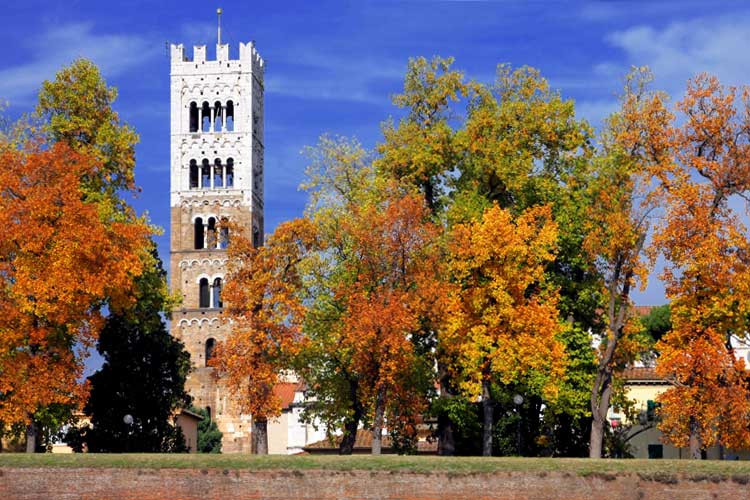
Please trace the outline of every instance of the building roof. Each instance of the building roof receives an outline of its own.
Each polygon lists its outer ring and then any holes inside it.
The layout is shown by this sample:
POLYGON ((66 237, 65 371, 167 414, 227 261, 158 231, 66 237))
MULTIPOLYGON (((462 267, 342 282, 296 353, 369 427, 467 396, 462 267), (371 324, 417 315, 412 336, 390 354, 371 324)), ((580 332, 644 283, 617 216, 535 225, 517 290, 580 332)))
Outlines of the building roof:
POLYGON ((281 400, 281 410, 289 408, 294 401, 294 397, 296 392, 304 390, 305 386, 303 382, 280 382, 275 385, 273 389, 274 395, 281 400))
POLYGON ((657 375, 655 368, 649 367, 630 367, 622 370, 622 376, 626 383, 635 384, 667 384, 667 382, 664 378, 657 375))
POLYGON ((176 412, 179 415, 183 415, 191 417, 197 420, 203 420, 204 417, 201 415, 191 411, 183 408, 176 412))

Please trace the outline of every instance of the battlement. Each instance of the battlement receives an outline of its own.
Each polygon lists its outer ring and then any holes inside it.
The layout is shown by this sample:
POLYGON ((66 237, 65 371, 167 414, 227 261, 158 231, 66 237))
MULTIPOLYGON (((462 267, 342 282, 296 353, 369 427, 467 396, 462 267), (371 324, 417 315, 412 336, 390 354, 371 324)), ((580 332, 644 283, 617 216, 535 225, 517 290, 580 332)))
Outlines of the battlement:
POLYGON ((255 47, 253 42, 239 43, 239 59, 230 59, 229 50, 229 44, 216 44, 216 59, 210 60, 207 57, 207 52, 206 45, 197 45, 193 47, 193 55, 192 60, 186 53, 184 44, 170 44, 170 54, 171 64, 173 68, 178 67, 182 65, 193 64, 219 63, 236 61, 242 63, 250 63, 253 72, 263 73, 265 62, 255 47))

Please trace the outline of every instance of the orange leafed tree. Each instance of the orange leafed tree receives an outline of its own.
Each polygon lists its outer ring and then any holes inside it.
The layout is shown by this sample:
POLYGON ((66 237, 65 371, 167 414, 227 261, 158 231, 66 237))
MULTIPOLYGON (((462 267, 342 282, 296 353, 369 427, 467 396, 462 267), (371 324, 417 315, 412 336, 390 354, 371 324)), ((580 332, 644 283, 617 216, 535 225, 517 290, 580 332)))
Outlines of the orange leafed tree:
POLYGON ((351 217, 344 221, 342 235, 349 241, 352 257, 346 263, 353 282, 343 281, 335 292, 346 308, 342 327, 341 348, 350 352, 351 370, 359 376, 360 397, 370 410, 373 433, 372 454, 380 454, 382 430, 387 418, 389 428, 398 427, 401 432, 415 437, 417 416, 426 408, 426 402, 415 382, 420 362, 415 342, 424 325, 434 321, 440 310, 441 287, 437 279, 439 266, 437 246, 438 228, 428 220, 429 212, 421 196, 391 192, 382 201, 370 203, 363 207, 351 206, 351 217))
POLYGON ((252 414, 254 424, 253 435, 255 451, 259 454, 267 454, 267 420, 281 414, 281 401, 272 393, 282 371, 290 368, 292 359, 303 345, 302 326, 306 312, 303 300, 303 287, 300 264, 317 242, 315 227, 305 219, 296 219, 279 225, 265 246, 257 248, 235 226, 228 252, 230 271, 222 296, 226 305, 225 312, 232 328, 228 338, 216 346, 210 363, 218 369, 217 374, 235 396, 241 411, 252 414))
MULTIPOLYGON (((52 404, 80 406, 87 392, 86 384, 81 382, 83 355, 74 349, 92 345, 102 324, 101 307, 107 300, 110 308, 127 306, 133 277, 141 273, 143 255, 150 229, 140 221, 128 222, 101 221, 98 204, 85 202, 80 179, 97 171, 101 166, 93 156, 74 151, 65 144, 44 145, 29 140, 23 147, 6 143, 0 145, 0 222, 5 231, 0 243, 0 421, 7 425, 22 424, 29 426, 29 436, 33 438, 33 415, 37 411, 52 404)), ((33 439, 28 442, 33 450, 33 439)))
POLYGON ((493 403, 491 389, 492 383, 511 384, 524 382, 549 398, 555 398, 557 383, 564 371, 564 349, 557 337, 561 329, 557 308, 558 292, 546 283, 545 266, 553 260, 558 227, 552 220, 550 206, 530 208, 515 219, 510 212, 495 205, 484 213, 481 221, 454 226, 450 236, 448 269, 456 287, 452 291, 452 304, 447 317, 441 343, 448 358, 455 360, 452 368, 465 394, 472 399, 481 396, 483 407, 483 455, 490 456, 492 452, 493 403))
POLYGON ((607 328, 598 353, 598 363, 591 394, 592 425, 589 452, 591 458, 601 458, 605 426, 613 389, 613 378, 618 367, 622 369, 634 352, 627 353, 627 333, 633 331, 630 294, 638 280, 645 285, 649 269, 649 260, 645 258, 646 243, 649 225, 659 201, 658 191, 654 189, 652 180, 655 172, 668 157, 669 149, 666 132, 673 118, 664 105, 665 95, 647 90, 652 78, 647 69, 636 69, 627 76, 620 111, 609 117, 601 137, 601 155, 594 160, 594 167, 589 186, 590 204, 587 211, 586 237, 583 245, 602 277, 606 305, 603 309, 607 328))
POLYGON ((750 195, 750 88, 723 87, 717 78, 703 74, 690 81, 685 97, 676 107, 685 117, 668 135, 675 159, 664 167, 661 177, 667 207, 664 221, 653 238, 668 262, 663 277, 671 304, 673 328, 657 346, 661 353, 658 365, 659 373, 671 381, 674 385, 659 398, 663 405, 661 428, 667 440, 677 446, 690 446, 692 458, 700 458, 701 450, 716 444, 737 448, 750 447, 750 381, 744 363, 735 359, 731 342, 732 335, 745 337, 750 329, 750 246, 748 230, 734 206, 750 195))

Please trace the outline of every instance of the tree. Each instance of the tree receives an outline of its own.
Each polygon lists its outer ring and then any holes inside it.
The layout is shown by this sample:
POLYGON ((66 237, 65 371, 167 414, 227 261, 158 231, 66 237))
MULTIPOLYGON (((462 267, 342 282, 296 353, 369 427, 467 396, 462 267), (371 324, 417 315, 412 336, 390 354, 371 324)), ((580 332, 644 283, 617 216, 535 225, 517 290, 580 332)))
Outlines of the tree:
POLYGON ((735 358, 731 342, 732 336, 744 337, 750 329, 749 275, 750 249, 746 226, 732 206, 735 198, 748 198, 750 186, 750 88, 723 87, 717 78, 703 74, 690 81, 684 99, 675 105, 684 119, 671 127, 666 137, 673 152, 669 162, 665 162, 659 178, 666 202, 665 218, 655 232, 654 241, 667 262, 663 276, 671 307, 672 328, 657 345, 660 355, 656 371, 674 384, 658 398, 662 404, 660 428, 667 440, 676 446, 689 446, 692 458, 700 458, 702 449, 718 443, 735 448, 750 447, 748 375, 743 361, 735 358))
POLYGON ((191 407, 189 410, 200 415, 204 418, 198 423, 198 433, 197 452, 202 453, 212 453, 216 454, 221 453, 221 444, 223 435, 220 431, 215 421, 211 419, 208 410, 204 408, 191 407))
MULTIPOLYGON (((374 164, 380 174, 397 182, 403 186, 414 186, 422 192, 428 209, 437 218, 444 209, 446 190, 450 188, 451 178, 460 160, 460 153, 452 123, 456 116, 450 104, 466 96, 471 86, 464 81, 463 72, 452 69, 453 59, 436 57, 429 61, 423 57, 409 60, 402 93, 393 96, 393 102, 397 107, 406 109, 408 113, 396 127, 391 120, 382 125, 384 140, 377 148, 379 155, 374 164)), ((438 449, 440 455, 453 455, 455 448, 454 435, 456 431, 447 413, 438 411, 438 449)), ((442 358, 438 357, 437 362, 439 394, 440 400, 433 403, 434 409, 451 406, 448 400, 454 397, 455 391, 442 358)), ((423 336, 428 349, 437 346, 437 331, 432 331, 423 336)))
POLYGON ((20 147, 6 143, 0 144, 0 221, 7 230, 0 244, 0 336, 3 340, 0 350, 0 420, 9 425, 20 423, 27 425, 27 450, 34 451, 36 435, 35 413, 51 405, 78 406, 85 398, 88 384, 80 382, 83 365, 82 349, 93 344, 103 323, 101 308, 106 300, 112 311, 127 306, 131 299, 129 292, 134 276, 141 274, 143 250, 150 229, 139 221, 102 223, 97 205, 86 201, 79 179, 99 170, 99 161, 60 143, 50 145, 37 141, 28 141, 20 147))
POLYGON ((568 361, 564 375, 560 379, 558 398, 554 401, 545 401, 543 414, 534 416, 543 420, 538 438, 548 440, 550 453, 579 456, 588 446, 588 436, 582 437, 580 428, 587 427, 587 419, 590 415, 590 386, 593 381, 595 364, 590 332, 599 333, 603 327, 599 316, 602 300, 599 274, 582 246, 587 230, 589 198, 587 193, 591 175, 592 131, 586 122, 577 118, 573 101, 564 99, 534 68, 524 67, 514 69, 507 65, 498 65, 496 82, 492 85, 472 84, 464 127, 458 131, 455 142, 460 155, 447 215, 449 225, 480 220, 485 210, 495 203, 517 216, 532 207, 550 205, 558 230, 556 258, 546 264, 546 280, 559 290, 558 311, 565 324, 559 338, 564 345, 568 361))
POLYGON ((626 336, 637 331, 629 322, 634 319, 630 306, 630 293, 638 279, 645 285, 649 269, 643 257, 651 217, 659 201, 651 188, 654 169, 661 165, 669 151, 663 139, 671 116, 665 109, 663 94, 649 92, 647 87, 652 78, 647 69, 639 69, 628 75, 620 112, 611 116, 602 135, 602 155, 595 160, 595 169, 590 186, 591 206, 588 215, 589 225, 584 247, 594 261, 603 279, 607 303, 605 308, 607 330, 600 347, 598 365, 591 393, 592 424, 589 454, 590 458, 601 458, 607 414, 610 406, 615 369, 623 367, 633 353, 626 353, 626 336))
MULTIPOLYGON (((42 160, 37 172, 19 171, 17 176, 6 176, 0 189, 11 192, 3 201, 19 207, 20 184, 44 186, 53 199, 52 191, 57 189, 58 200, 45 200, 58 208, 69 202, 68 196, 78 196, 86 211, 81 218, 71 215, 76 209, 70 204, 66 210, 50 208, 44 215, 25 214, 21 217, 11 214, 8 227, 34 227, 34 231, 25 236, 26 241, 35 245, 33 252, 45 253, 45 245, 60 253, 60 258, 68 258, 67 269, 59 274, 40 277, 33 271, 37 284, 47 278, 49 285, 81 293, 66 305, 70 322, 50 316, 48 311, 33 307, 27 312, 35 328, 58 329, 56 346, 52 347, 46 338, 39 347, 37 338, 32 339, 33 357, 40 365, 33 368, 24 365, 25 361, 15 360, 18 377, 24 378, 46 362, 57 364, 68 376, 58 372, 49 390, 59 383, 60 401, 50 400, 50 408, 37 403, 37 421, 63 422, 80 403, 86 389, 68 375, 79 369, 86 348, 92 345, 101 326, 100 308, 107 302, 112 311, 122 306, 129 287, 121 275, 138 276, 140 265, 132 263, 145 253, 147 235, 153 231, 119 196, 123 191, 136 189, 133 182, 134 146, 138 136, 120 123, 110 106, 116 92, 106 86, 94 65, 87 61, 78 61, 61 71, 55 82, 44 82, 37 117, 41 122, 24 120, 15 125, 10 133, 2 136, 2 148, 7 154, 4 160, 26 164, 32 157, 42 160), (83 231, 104 231, 104 241, 108 238, 114 249, 109 258, 95 263, 97 242, 87 243, 83 231), (69 271, 83 267, 94 273, 73 274, 69 271), (45 158, 35 156, 49 148, 53 154, 45 158), (69 284, 55 283, 55 279, 78 284, 77 290, 69 284), (67 238, 68 225, 77 225, 67 238), (41 172, 52 166, 58 171, 41 172), (65 245, 79 245, 77 251, 65 245), (66 382, 71 382, 66 390, 61 386, 66 382), (46 132, 46 137, 40 137, 39 130, 46 132), (58 162, 70 162, 66 168, 58 162), (112 279, 104 278, 110 270, 112 279), (97 222, 88 228, 94 218, 97 222)), ((13 249, 11 241, 3 260, 11 267, 31 249, 13 249)), ((38 425, 34 417, 28 417, 28 449, 33 450, 38 425)), ((45 302, 43 289, 39 288, 27 297, 30 303, 45 302)), ((3 277, 16 286, 14 274, 10 273, 3 277)), ((50 264, 39 259, 39 270, 50 264)), ((71 300, 61 295, 60 301, 71 300)), ((22 274, 30 270, 15 270, 22 274)), ((22 238, 15 235, 16 243, 22 238)))
POLYGON ((663 305, 654 307, 649 313, 640 318, 644 333, 648 338, 652 345, 659 341, 672 329, 671 312, 669 303, 663 305))
POLYGON ((58 72, 54 81, 45 81, 40 92, 37 113, 46 120, 45 129, 53 142, 64 142, 77 151, 87 153, 98 161, 98 169, 82 173, 81 183, 88 199, 108 208, 102 213, 110 217, 128 214, 120 193, 136 189, 134 177, 135 157, 135 146, 138 141, 138 136, 133 129, 121 123, 118 115, 111 107, 117 96, 117 89, 107 86, 96 65, 86 59, 78 59, 58 72))
POLYGON ((557 382, 564 370, 564 348, 557 338, 561 330, 557 308, 558 292, 546 284, 545 265, 553 259, 557 228, 552 220, 550 207, 531 208, 515 220, 508 211, 495 206, 486 211, 481 221, 469 224, 457 224, 451 232, 448 269, 456 287, 443 338, 443 348, 457 360, 451 368, 461 384, 461 389, 473 399, 481 395, 483 410, 482 455, 491 456, 492 446, 494 404, 491 388, 493 382, 506 385, 523 383, 537 393, 553 400, 558 389, 557 382))
POLYGON ((302 324, 307 310, 303 302, 300 262, 316 242, 315 228, 306 219, 296 219, 279 225, 265 246, 257 248, 242 233, 240 228, 234 227, 232 242, 228 252, 230 270, 223 296, 227 318, 233 327, 226 341, 217 344, 210 364, 218 369, 215 373, 235 397, 241 410, 253 416, 253 430, 254 448, 258 454, 268 454, 267 420, 281 414, 281 402, 272 392, 283 370, 292 368, 292 361, 303 345, 302 324))
POLYGON ((390 121, 383 125, 384 142, 378 146, 379 157, 375 163, 376 168, 403 183, 415 186, 423 192, 426 204, 430 212, 436 212, 441 204, 441 195, 449 174, 455 167, 460 157, 454 143, 455 134, 450 125, 450 121, 453 116, 449 106, 451 101, 455 101, 466 95, 468 88, 462 72, 451 69, 453 59, 436 57, 430 61, 422 57, 409 60, 404 83, 404 92, 393 97, 393 102, 397 107, 408 109, 408 115, 396 126, 390 121))
POLYGON ((170 312, 171 302, 166 281, 166 274, 156 253, 156 246, 152 243, 143 274, 135 280, 133 303, 130 307, 110 313, 98 338, 97 349, 105 361, 102 367, 89 378, 91 393, 84 410, 93 424, 85 432, 85 440, 90 452, 177 452, 186 450, 182 434, 172 421, 176 411, 189 406, 191 399, 183 387, 190 368, 190 360, 182 342, 170 335, 161 316, 170 312), (132 424, 123 423, 124 415, 132 415, 132 424))
POLYGON ((426 397, 420 391, 425 384, 414 383, 421 378, 419 372, 424 365, 415 346, 423 323, 434 321, 442 289, 437 279, 438 254, 435 242, 439 230, 428 219, 429 214, 421 199, 409 194, 403 195, 397 191, 387 194, 381 202, 362 207, 350 207, 350 218, 344 222, 342 232, 350 242, 352 258, 346 261, 353 283, 341 282, 335 293, 345 307, 342 329, 341 347, 351 353, 352 372, 358 373, 360 397, 371 408, 373 439, 372 454, 380 454, 382 429, 389 412, 389 426, 400 425, 400 432, 416 437, 416 418, 424 408, 426 397))
POLYGON ((311 163, 306 170, 307 180, 302 186, 311 195, 306 210, 306 218, 315 226, 320 245, 304 259, 310 305, 304 327, 307 342, 295 363, 295 369, 306 380, 310 402, 302 415, 310 422, 321 421, 332 439, 335 430, 342 429, 343 434, 339 447, 340 454, 352 454, 358 428, 366 414, 365 404, 361 399, 359 374, 353 370, 350 351, 341 348, 346 303, 335 293, 342 283, 353 283, 352 275, 346 263, 351 257, 351 245, 342 229, 349 214, 350 207, 367 204, 375 195, 376 178, 370 156, 356 140, 323 135, 317 146, 306 151, 311 163))

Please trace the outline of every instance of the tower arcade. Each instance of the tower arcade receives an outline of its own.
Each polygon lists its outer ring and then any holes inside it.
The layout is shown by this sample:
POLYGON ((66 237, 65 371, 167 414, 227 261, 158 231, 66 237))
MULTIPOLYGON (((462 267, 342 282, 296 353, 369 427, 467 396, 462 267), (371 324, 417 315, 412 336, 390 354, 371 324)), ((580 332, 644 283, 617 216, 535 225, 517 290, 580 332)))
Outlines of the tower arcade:
POLYGON ((224 436, 222 446, 223 452, 250 452, 251 416, 238 414, 230 407, 227 397, 211 377, 212 368, 206 366, 216 342, 225 339, 229 327, 221 322, 222 306, 221 291, 226 271, 226 250, 230 235, 222 222, 231 221, 244 225, 257 246, 263 242, 263 92, 264 62, 252 43, 239 43, 239 59, 230 59, 229 46, 218 41, 215 60, 208 60, 206 46, 194 46, 192 59, 188 57, 182 44, 171 44, 171 165, 170 188, 171 232, 170 249, 171 289, 183 295, 182 307, 172 313, 171 334, 183 341, 191 357, 193 369, 186 384, 196 406, 207 408, 224 436))

